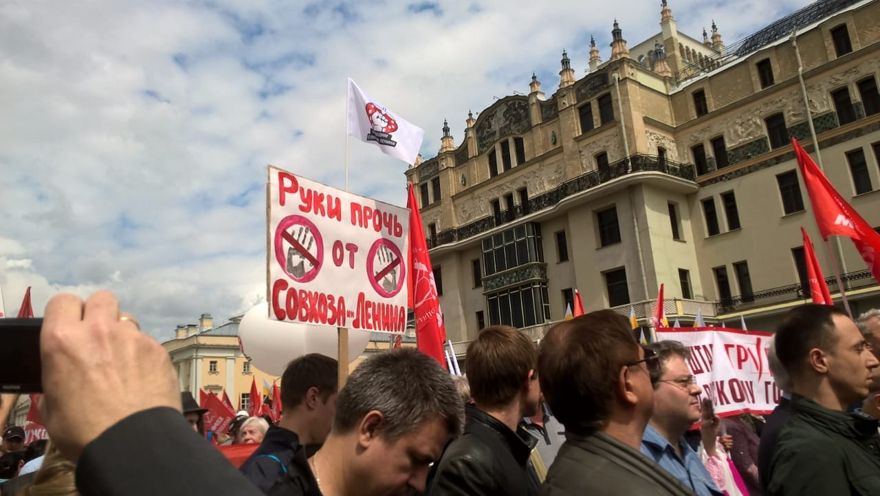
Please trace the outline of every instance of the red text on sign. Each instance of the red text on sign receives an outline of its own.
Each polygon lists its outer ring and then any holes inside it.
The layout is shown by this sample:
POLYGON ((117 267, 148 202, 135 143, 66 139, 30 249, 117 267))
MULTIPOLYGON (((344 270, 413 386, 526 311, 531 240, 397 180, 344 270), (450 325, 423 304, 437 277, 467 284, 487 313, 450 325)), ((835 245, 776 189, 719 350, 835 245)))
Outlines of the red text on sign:
POLYGON ((353 202, 351 204, 351 224, 357 226, 367 229, 371 229, 378 233, 385 229, 390 236, 399 237, 403 235, 403 228, 396 214, 386 212, 364 205, 353 202))
POLYGON ((277 320, 285 320, 344 327, 346 324, 345 298, 319 292, 291 288, 285 279, 277 279, 273 284, 271 302, 273 312, 277 320))

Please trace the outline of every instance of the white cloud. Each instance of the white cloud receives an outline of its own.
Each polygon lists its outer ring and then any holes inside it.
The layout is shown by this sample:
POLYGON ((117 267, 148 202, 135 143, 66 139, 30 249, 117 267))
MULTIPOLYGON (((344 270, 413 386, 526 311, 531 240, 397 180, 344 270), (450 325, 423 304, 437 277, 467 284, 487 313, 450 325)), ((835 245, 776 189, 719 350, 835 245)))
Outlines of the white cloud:
MULTIPOLYGON (((659 30, 659 6, 635 0, 587 4, 571 0, 542 5, 524 1, 414 3, 391 1, 290 3, 272 0, 171 2, 100 1, 77 3, 32 0, 0 3, 0 186, 0 210, 5 214, 0 236, 0 282, 8 311, 16 310, 25 288, 31 285, 37 314, 52 294, 68 290, 84 296, 100 287, 112 289, 150 332, 167 338, 176 324, 192 322, 205 311, 220 319, 244 310, 264 296, 265 232, 264 197, 265 165, 270 162, 339 188, 343 185, 345 80, 350 75, 369 93, 427 131, 423 154, 433 156, 438 146, 444 117, 460 143, 468 109, 479 112, 499 97, 527 90, 532 70, 538 73, 548 94, 555 90, 561 50, 566 48, 579 75, 586 65, 589 35, 594 34, 607 60, 612 20, 617 17, 631 46, 659 30)), ((671 1, 681 31, 695 36, 715 18, 728 43, 803 4, 806 0, 721 2, 671 1)), ((405 165, 352 140, 351 165, 352 191, 403 205, 405 165)))

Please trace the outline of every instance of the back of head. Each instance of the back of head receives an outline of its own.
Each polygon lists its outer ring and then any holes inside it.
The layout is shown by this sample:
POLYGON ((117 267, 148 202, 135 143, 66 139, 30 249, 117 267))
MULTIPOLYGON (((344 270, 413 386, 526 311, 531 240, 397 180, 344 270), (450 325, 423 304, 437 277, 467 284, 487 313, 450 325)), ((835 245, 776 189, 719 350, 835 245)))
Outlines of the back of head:
POLYGON ((418 428, 423 421, 435 418, 443 419, 451 436, 457 436, 462 430, 464 412, 459 393, 449 374, 433 359, 415 349, 402 348, 373 355, 360 364, 350 376, 345 386, 339 393, 336 404, 336 415, 333 426, 333 434, 346 434, 352 432, 368 413, 375 410, 381 412, 384 418, 381 428, 382 435, 387 439, 394 440, 418 428))
POLYGON ((807 360, 811 349, 817 348, 826 351, 830 350, 837 341, 833 316, 838 315, 847 316, 844 312, 832 306, 815 304, 805 304, 794 308, 787 313, 777 330, 774 340, 776 355, 792 380, 796 381, 807 370, 807 360))
POLYGON ((551 410, 569 432, 587 435, 603 428, 611 414, 621 369, 624 365, 638 360, 638 344, 633 335, 627 318, 611 310, 599 310, 558 324, 552 327, 541 342, 538 366, 541 389, 551 410))
POLYGON ((288 364, 281 378, 280 395, 284 411, 289 411, 297 407, 304 399, 308 390, 312 387, 316 387, 320 393, 322 400, 326 401, 327 397, 338 391, 338 362, 334 359, 317 353, 313 353, 299 357, 288 364))
POLYGON ((475 403, 484 407, 501 407, 510 403, 522 389, 529 376, 529 372, 537 368, 537 349, 531 340, 523 333, 512 327, 506 326, 491 326, 482 330, 467 348, 466 373, 470 387, 471 396, 475 403))
POLYGON ((33 484, 24 490, 24 494, 28 496, 61 496, 76 495, 75 475, 76 465, 64 458, 54 445, 50 442, 46 450, 44 461, 35 476, 33 484))

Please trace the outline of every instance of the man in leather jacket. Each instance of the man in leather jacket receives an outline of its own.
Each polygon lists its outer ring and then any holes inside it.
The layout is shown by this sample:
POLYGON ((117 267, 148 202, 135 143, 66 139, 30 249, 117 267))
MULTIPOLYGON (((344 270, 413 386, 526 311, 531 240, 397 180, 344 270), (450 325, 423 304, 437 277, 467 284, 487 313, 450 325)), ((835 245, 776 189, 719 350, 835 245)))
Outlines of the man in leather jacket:
POLYGON ((467 405, 465 433, 448 446, 436 468, 429 484, 428 495, 532 495, 537 493, 536 483, 528 474, 528 460, 537 440, 518 425, 521 419, 535 414, 540 396, 536 370, 537 351, 531 340, 518 330, 507 326, 492 326, 481 331, 468 347, 466 369, 474 405, 467 405))

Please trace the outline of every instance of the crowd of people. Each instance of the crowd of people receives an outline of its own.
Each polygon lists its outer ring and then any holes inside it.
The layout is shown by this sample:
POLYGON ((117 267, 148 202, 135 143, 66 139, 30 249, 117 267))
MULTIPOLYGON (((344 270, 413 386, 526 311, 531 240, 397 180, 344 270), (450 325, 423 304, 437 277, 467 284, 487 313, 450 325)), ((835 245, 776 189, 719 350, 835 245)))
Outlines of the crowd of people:
POLYGON ((552 326, 537 346, 524 334, 506 325, 484 328, 468 346, 464 377, 449 375, 436 361, 412 348, 376 353, 357 367, 339 389, 336 360, 313 353, 291 360, 281 378, 282 416, 276 425, 244 414, 212 444, 251 443, 259 446, 237 469, 207 440, 201 410, 189 393, 180 393, 168 354, 157 342, 139 331, 135 317, 120 312, 115 297, 102 291, 85 301, 67 294, 54 297, 46 308, 41 339, 44 397, 40 407, 50 440, 44 454, 37 445, 25 456, 24 431, 15 425, 4 429, 2 460, 16 456, 14 467, 0 477, 20 474, 0 487, 0 495, 224 494, 237 495, 576 495, 880 495, 880 438, 878 434, 880 371, 874 352, 880 345, 880 311, 869 311, 855 321, 835 307, 811 304, 791 308, 776 332, 767 358, 776 383, 784 392, 782 402, 765 418, 747 413, 719 419, 689 368, 689 349, 674 340, 639 345, 627 319, 612 310, 596 311, 552 326))

